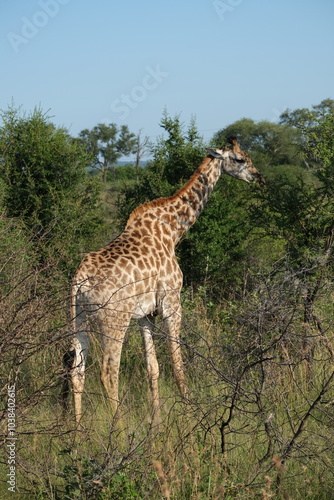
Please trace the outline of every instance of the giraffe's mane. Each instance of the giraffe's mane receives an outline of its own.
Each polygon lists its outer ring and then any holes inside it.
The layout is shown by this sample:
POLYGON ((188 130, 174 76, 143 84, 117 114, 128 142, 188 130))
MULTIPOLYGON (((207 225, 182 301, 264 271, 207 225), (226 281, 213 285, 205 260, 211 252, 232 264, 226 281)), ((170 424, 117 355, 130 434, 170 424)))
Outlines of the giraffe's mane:
POLYGON ((184 186, 179 189, 174 195, 167 197, 161 197, 149 202, 145 202, 134 209, 132 213, 131 213, 127 222, 127 226, 133 222, 135 218, 139 217, 150 208, 155 208, 163 206, 167 203, 175 201, 177 198, 181 197, 184 192, 187 191, 192 184, 195 183, 199 176, 202 171, 207 165, 213 159, 212 156, 207 156, 202 163, 196 170, 184 186))

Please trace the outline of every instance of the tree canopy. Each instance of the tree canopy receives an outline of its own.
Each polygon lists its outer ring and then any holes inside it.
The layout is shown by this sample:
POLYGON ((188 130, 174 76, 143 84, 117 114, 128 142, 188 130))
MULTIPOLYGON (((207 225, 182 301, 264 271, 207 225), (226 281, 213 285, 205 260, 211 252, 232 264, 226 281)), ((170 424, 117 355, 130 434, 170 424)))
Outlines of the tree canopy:
POLYGON ((79 142, 85 147, 86 151, 93 155, 94 159, 91 166, 102 173, 103 181, 106 182, 107 178, 107 172, 111 167, 115 166, 116 162, 124 155, 126 156, 137 151, 139 147, 138 139, 135 134, 131 133, 126 125, 122 125, 119 129, 116 124, 112 123, 108 125, 104 124, 98 124, 92 130, 86 129, 82 130, 79 135, 79 142))

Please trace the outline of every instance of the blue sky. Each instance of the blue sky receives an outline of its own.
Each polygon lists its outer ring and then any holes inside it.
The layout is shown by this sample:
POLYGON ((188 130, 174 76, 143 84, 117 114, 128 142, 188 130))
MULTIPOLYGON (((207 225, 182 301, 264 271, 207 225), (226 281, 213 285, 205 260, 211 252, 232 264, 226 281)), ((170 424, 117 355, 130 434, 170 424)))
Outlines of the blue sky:
POLYGON ((48 112, 56 125, 65 126, 75 137, 83 128, 91 128, 101 122, 125 124, 135 133, 139 131, 153 139, 163 131, 159 125, 165 107, 171 116, 179 114, 186 125, 193 115, 204 138, 209 140, 216 131, 243 117, 276 121, 283 110, 311 106, 326 98, 334 98, 334 0, 135 0, 118 1, 94 0, 2 0, 0 10, 0 57, 2 72, 1 78, 0 109, 6 109, 12 100, 26 112, 37 106, 48 112))

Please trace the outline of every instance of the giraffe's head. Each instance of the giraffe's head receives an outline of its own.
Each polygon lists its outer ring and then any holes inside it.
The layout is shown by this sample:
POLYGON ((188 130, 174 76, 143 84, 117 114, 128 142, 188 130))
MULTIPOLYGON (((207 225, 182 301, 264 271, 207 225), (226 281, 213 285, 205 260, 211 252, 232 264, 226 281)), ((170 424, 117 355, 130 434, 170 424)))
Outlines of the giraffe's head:
POLYGON ((265 185, 265 180, 253 165, 251 160, 248 154, 241 150, 238 144, 236 136, 232 136, 228 138, 228 142, 231 144, 231 148, 227 147, 224 147, 212 149, 208 149, 209 155, 213 157, 221 160, 221 172, 249 183, 256 182, 262 185, 265 185))

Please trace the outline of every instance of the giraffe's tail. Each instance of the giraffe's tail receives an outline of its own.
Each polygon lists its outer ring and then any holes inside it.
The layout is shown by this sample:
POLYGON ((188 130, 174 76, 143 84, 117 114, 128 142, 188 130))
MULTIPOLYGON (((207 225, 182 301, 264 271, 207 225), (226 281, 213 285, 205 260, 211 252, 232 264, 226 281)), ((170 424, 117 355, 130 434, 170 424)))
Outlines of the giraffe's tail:
MULTIPOLYGON (((63 364, 64 370, 62 387, 61 392, 61 404, 65 412, 68 410, 68 398, 70 390, 70 373, 73 367, 75 356, 75 351, 72 347, 63 355, 63 364)), ((70 304, 70 329, 72 333, 74 329, 75 331, 76 313, 76 288, 73 283, 71 287, 70 304)))
POLYGON ((63 365, 64 369, 63 382, 61 392, 61 403, 64 410, 67 411, 68 409, 68 397, 70 390, 70 374, 73 364, 75 356, 75 351, 71 349, 64 354, 63 359, 63 365))

